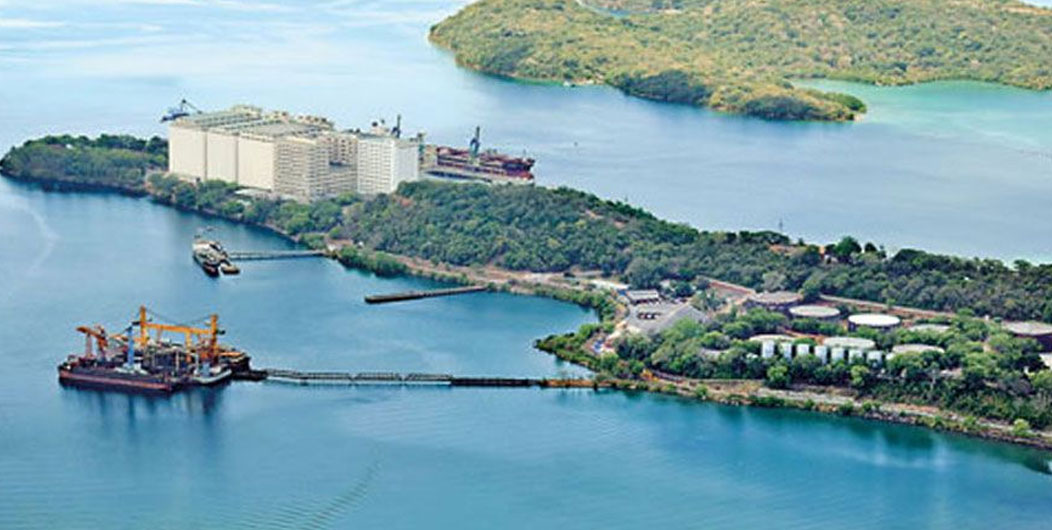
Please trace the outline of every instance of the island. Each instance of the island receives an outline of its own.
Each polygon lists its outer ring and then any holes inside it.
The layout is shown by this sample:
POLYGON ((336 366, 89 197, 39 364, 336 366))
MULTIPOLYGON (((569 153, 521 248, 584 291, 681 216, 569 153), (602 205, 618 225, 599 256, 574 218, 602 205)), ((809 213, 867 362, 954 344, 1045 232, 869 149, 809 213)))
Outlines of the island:
POLYGON ((793 86, 794 80, 821 78, 896 85, 938 80, 978 80, 1042 90, 1052 89, 1052 11, 1013 0, 970 0, 948 3, 931 0, 875 0, 865 1, 799 0, 479 0, 431 28, 429 38, 435 45, 452 51, 460 65, 486 73, 518 79, 578 84, 606 84, 643 98, 699 106, 773 120, 850 121, 865 111, 865 104, 853 96, 793 86))
POLYGON ((600 319, 571 333, 538 339, 538 348, 595 371, 595 385, 659 392, 736 404, 788 406, 934 427, 1052 449, 1052 375, 1039 354, 1052 346, 1052 264, 959 258, 906 248, 890 255, 879 246, 846 237, 822 246, 794 240, 775 232, 712 232, 665 221, 639 208, 568 188, 418 181, 402 183, 394 193, 371 196, 348 194, 307 203, 262 196, 221 181, 190 182, 165 173, 166 140, 105 135, 95 138, 50 135, 13 148, 0 161, 0 175, 54 189, 102 189, 147 196, 158 203, 263 227, 327 253, 346 265, 385 275, 414 274, 501 291, 553 297, 595 309, 600 319))

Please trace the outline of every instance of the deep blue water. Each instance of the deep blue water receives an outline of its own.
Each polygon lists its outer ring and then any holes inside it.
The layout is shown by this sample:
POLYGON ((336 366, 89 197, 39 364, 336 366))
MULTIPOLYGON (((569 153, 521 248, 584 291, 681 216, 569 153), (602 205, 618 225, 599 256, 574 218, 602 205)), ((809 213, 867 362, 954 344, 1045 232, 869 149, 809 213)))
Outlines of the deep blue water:
POLYGON ((576 390, 407 388, 321 388, 271 383, 236 383, 219 389, 188 392, 165 399, 62 388, 56 382, 55 363, 84 344, 73 326, 98 322, 113 328, 130 320, 139 303, 180 321, 219 311, 228 341, 250 352, 259 366, 311 369, 388 370, 539 376, 581 372, 531 348, 533 338, 571 329, 595 317, 578 307, 548 300, 497 294, 479 294, 381 306, 364 305, 363 294, 428 286, 417 279, 383 280, 319 259, 244 264, 242 276, 216 280, 205 277, 186 254, 194 230, 210 224, 231 249, 285 248, 287 244, 272 234, 180 212, 137 199, 106 195, 49 193, 0 180, 0 261, 4 264, 0 306, 0 528, 196 527, 200 528, 451 527, 480 528, 637 528, 642 527, 929 528, 1044 527, 1052 514, 1048 454, 909 428, 789 411, 732 408, 657 396, 576 390))

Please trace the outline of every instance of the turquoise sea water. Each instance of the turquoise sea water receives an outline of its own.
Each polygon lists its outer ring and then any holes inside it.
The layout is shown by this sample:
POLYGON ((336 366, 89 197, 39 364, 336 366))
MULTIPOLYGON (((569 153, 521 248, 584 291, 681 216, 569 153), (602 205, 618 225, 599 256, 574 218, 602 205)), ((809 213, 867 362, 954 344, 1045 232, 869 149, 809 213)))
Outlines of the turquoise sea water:
POLYGON ((381 280, 320 259, 246 264, 240 278, 205 278, 186 253, 194 230, 209 223, 231 248, 286 248, 286 243, 271 234, 171 210, 143 200, 104 195, 48 193, 0 180, 0 261, 4 264, 0 304, 0 528, 495 528, 697 527, 860 528, 1042 528, 1051 516, 1049 454, 911 428, 789 411, 735 408, 648 395, 570 390, 407 388, 317 388, 269 383, 243 383, 161 399, 60 388, 54 366, 65 354, 83 347, 74 325, 97 322, 113 327, 128 321, 139 302, 175 319, 190 319, 218 309, 227 339, 253 354, 258 365, 311 369, 390 370, 538 376, 580 372, 530 348, 532 338, 573 328, 594 317, 574 306, 536 298, 480 294, 385 306, 365 306, 362 295, 428 285, 420 279, 381 280))
POLYGON ((258 2, 243 0, 128 1, 99 5, 81 0, 43 0, 0 4, 0 147, 44 133, 120 131, 141 134, 165 133, 157 120, 166 107, 184 97, 209 110, 243 102, 332 116, 343 127, 361 126, 380 116, 404 115, 407 130, 425 129, 436 142, 465 144, 476 124, 482 124, 484 144, 536 156, 539 182, 550 185, 566 184, 643 206, 659 215, 707 229, 783 229, 791 235, 826 243, 848 233, 892 248, 917 247, 972 256, 1052 260, 1048 226, 1052 226, 1052 94, 970 83, 943 83, 907 88, 837 87, 864 96, 872 111, 860 124, 775 123, 638 100, 604 87, 569 88, 502 81, 454 67, 452 57, 426 43, 427 28, 466 3, 456 0, 258 2))

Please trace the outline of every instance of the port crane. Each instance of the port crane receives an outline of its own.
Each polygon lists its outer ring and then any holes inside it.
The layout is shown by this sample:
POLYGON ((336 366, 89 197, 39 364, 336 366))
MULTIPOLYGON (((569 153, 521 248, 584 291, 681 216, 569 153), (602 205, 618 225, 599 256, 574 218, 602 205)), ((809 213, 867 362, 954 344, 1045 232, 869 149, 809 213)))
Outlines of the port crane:
POLYGON ((85 357, 93 357, 92 344, 93 338, 97 345, 98 359, 104 359, 109 346, 108 337, 101 325, 95 325, 94 327, 80 326, 76 328, 77 331, 85 334, 85 357))
POLYGON ((164 332, 180 333, 184 335, 187 350, 196 346, 198 360, 210 362, 218 359, 219 355, 218 335, 224 332, 218 328, 218 317, 215 313, 208 317, 209 327, 205 328, 152 322, 147 317, 147 310, 145 306, 140 306, 138 321, 132 322, 133 326, 139 326, 139 337, 135 339, 140 348, 145 348, 150 340, 150 331, 156 331, 155 341, 160 343, 164 332))
POLYGON ((191 114, 199 114, 203 112, 185 98, 180 101, 179 106, 170 107, 160 120, 161 123, 175 120, 179 118, 187 116, 191 114))

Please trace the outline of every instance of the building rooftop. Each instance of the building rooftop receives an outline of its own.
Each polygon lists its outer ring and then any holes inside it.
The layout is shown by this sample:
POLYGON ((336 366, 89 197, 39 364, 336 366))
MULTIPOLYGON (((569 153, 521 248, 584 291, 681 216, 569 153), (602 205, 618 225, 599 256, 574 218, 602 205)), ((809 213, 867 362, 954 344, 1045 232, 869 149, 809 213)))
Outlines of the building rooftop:
POLYGON ((876 328, 885 328, 897 326, 901 323, 901 318, 891 315, 875 313, 860 313, 848 317, 849 322, 857 326, 862 326, 876 328))
POLYGON ((660 299, 660 294, 655 290, 629 290, 625 292, 625 296, 630 303, 634 304, 646 301, 651 301, 660 299))
POLYGON ((801 305, 790 308, 789 312, 792 316, 800 318, 809 318, 824 319, 835 318, 840 315, 840 310, 836 307, 820 305, 801 305))
POLYGON ((1017 335, 1034 337, 1036 336, 1052 335, 1052 324, 1034 321, 1027 321, 1025 322, 1007 322, 1003 324, 1003 327, 1010 332, 1017 335))
POLYGON ((822 344, 830 348, 841 347, 848 349, 855 349, 866 350, 875 348, 876 344, 873 340, 864 338, 856 337, 839 336, 826 338, 822 344))
POLYGON ((762 305, 783 305, 799 303, 802 299, 802 295, 798 293, 789 291, 777 291, 773 292, 763 292, 754 294, 749 297, 749 301, 762 305))

